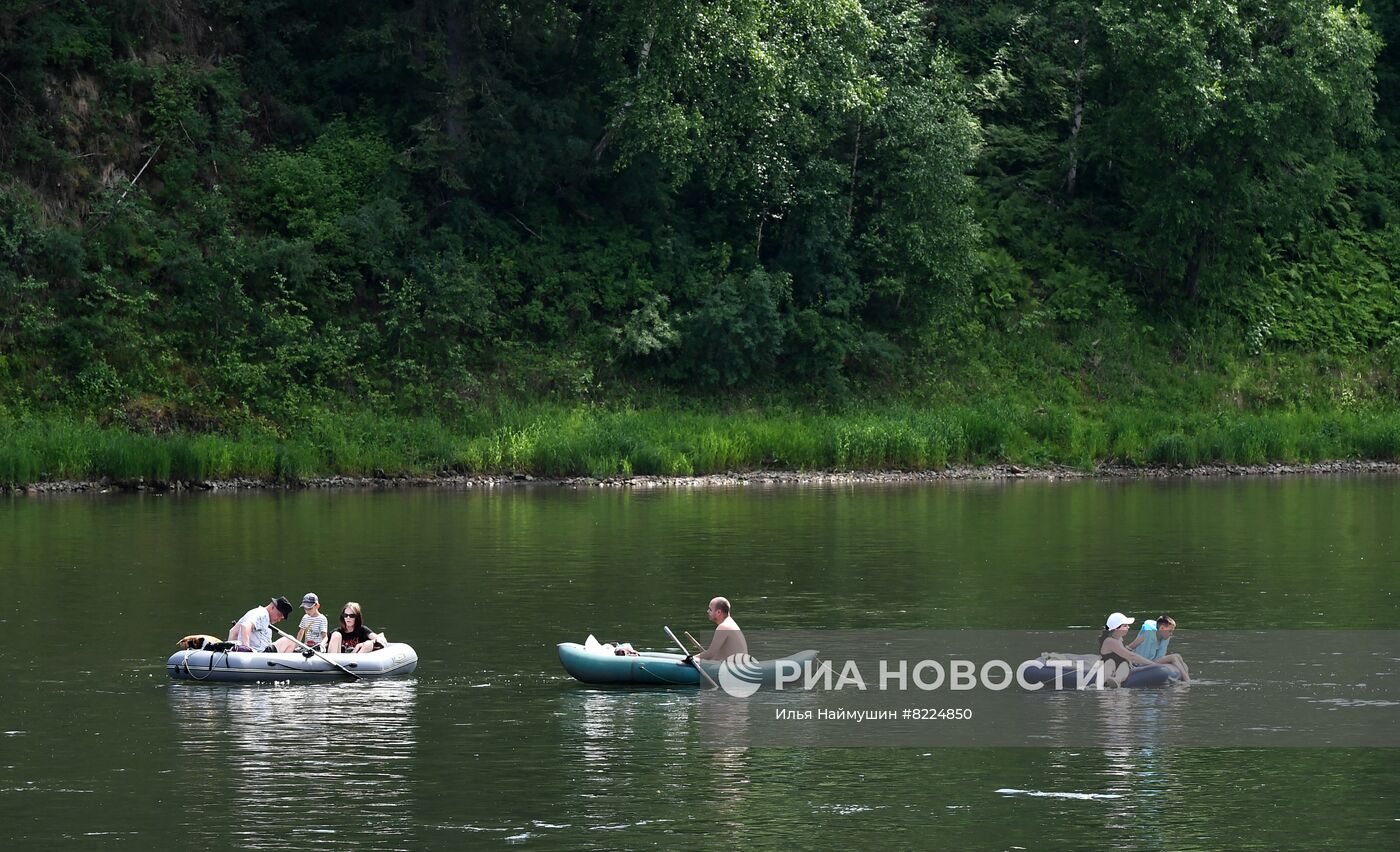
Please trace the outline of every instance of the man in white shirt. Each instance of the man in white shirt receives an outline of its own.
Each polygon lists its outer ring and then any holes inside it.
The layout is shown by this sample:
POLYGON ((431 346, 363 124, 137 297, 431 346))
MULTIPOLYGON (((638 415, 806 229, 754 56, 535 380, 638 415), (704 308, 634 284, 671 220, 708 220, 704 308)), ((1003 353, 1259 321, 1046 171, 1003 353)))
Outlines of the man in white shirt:
POLYGON ((272 639, 272 631, 270 625, 281 621, 288 617, 292 611, 292 604, 283 596, 278 596, 265 606, 254 607, 235 623, 228 638, 243 650, 262 651, 277 651, 272 639))
POLYGON ((710 601, 707 617, 717 626, 710 647, 703 652, 694 655, 694 659, 713 660, 724 660, 735 654, 748 654, 747 643, 741 630, 732 617, 730 603, 725 597, 716 597, 710 601))

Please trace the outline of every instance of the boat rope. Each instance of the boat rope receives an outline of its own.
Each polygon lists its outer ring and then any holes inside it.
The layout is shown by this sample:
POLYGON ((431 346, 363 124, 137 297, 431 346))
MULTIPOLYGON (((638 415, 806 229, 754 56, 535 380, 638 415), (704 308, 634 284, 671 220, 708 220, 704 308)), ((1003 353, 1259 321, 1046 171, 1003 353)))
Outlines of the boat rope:
MULTIPOLYGON (((186 650, 185 654, 179 663, 184 666, 185 671, 190 678, 196 680, 204 680, 211 676, 214 665, 214 652, 210 652, 208 668, 209 674, 204 677, 199 677, 190 666, 188 662, 189 656, 201 649, 195 649, 191 648, 186 650)), ((177 672, 179 667, 177 665, 177 672)))
POLYGON ((692 685, 686 681, 671 680, 646 668, 645 664, 639 662, 638 666, 641 671, 660 680, 661 682, 672 685, 692 685))

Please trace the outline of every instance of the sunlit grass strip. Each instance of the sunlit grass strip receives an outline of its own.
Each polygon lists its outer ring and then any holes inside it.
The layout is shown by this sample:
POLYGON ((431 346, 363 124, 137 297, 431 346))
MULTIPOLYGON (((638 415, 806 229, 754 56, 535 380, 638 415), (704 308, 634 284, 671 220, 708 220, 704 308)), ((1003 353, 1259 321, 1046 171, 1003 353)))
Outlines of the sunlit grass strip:
POLYGON ((1292 463, 1347 459, 1400 461, 1400 413, 1386 411, 1180 414, 1136 408, 1111 407, 1086 413, 1063 408, 992 404, 924 410, 911 408, 836 415, 770 411, 717 414, 655 410, 607 410, 542 406, 491 412, 458 423, 375 415, 322 413, 309 418, 285 439, 263 432, 245 435, 149 435, 54 418, 0 423, 0 484, 15 485, 54 480, 197 481, 242 478, 289 482, 320 476, 525 473, 540 476, 692 475, 745 470, 938 470, 948 466, 1007 462, 1022 465, 1064 464, 1086 468, 1105 462, 1131 466, 1292 463))

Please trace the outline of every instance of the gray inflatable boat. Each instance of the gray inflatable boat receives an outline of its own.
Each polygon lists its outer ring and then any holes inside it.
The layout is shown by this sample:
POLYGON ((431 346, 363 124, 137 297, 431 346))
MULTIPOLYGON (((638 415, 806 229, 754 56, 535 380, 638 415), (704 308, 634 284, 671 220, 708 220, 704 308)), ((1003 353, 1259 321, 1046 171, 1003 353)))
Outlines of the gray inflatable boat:
POLYGON ((380 650, 361 654, 340 653, 306 657, 299 652, 287 654, 197 650, 179 650, 167 659, 167 672, 173 679, 218 682, 253 682, 264 681, 333 682, 351 680, 346 674, 326 660, 334 661, 359 677, 367 679, 410 674, 416 669, 418 658, 413 648, 405 643, 390 643, 380 650))

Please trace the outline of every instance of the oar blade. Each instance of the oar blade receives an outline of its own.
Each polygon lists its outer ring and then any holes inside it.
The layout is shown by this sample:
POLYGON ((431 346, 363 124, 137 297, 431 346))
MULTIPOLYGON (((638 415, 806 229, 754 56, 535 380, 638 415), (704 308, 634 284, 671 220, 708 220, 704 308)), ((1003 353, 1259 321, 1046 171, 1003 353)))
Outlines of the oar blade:
POLYGON ((355 681, 362 680, 362 677, 344 666, 327 657, 274 625, 270 625, 273 630, 285 637, 290 639, 303 649, 310 652, 331 665, 355 681))
MULTIPOLYGON (((709 688, 718 689, 718 685, 710 674, 706 671, 704 667, 692 659, 690 659, 689 664, 694 667, 704 680, 709 684, 709 688)), ((663 625, 663 629, 665 632, 687 658, 693 657, 676 636, 669 626, 663 625)))

